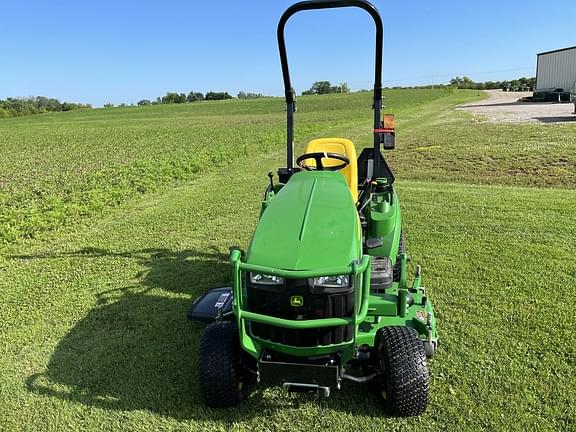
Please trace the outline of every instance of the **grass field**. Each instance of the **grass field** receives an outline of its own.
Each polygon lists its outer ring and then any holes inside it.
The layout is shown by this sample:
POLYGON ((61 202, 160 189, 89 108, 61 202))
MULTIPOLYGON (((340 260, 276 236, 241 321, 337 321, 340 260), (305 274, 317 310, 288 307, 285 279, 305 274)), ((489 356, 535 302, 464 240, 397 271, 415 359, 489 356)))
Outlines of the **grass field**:
MULTIPOLYGON (((576 431, 576 331, 570 299, 576 288, 576 225, 575 126, 542 125, 490 125, 450 109, 455 104, 479 97, 474 93, 431 90, 388 92, 387 105, 399 116, 398 151, 387 154, 397 176, 409 252, 424 269, 424 279, 436 306, 442 343, 439 353, 431 362, 431 400, 427 412, 419 418, 397 419, 382 417, 378 399, 357 385, 348 384, 328 399, 283 394, 279 389, 255 390, 240 408, 222 411, 207 409, 199 403, 195 375, 196 346, 202 330, 184 318, 191 300, 208 288, 228 283, 227 249, 231 245, 245 246, 256 222, 267 173, 283 162, 283 113, 281 100, 266 100, 89 111, 4 120, 0 124, 0 147, 7 156, 0 161, 0 222, 5 236, 0 258, 0 430, 34 430, 445 430, 576 431)), ((338 134, 368 145, 370 138, 370 95, 356 95, 301 98, 297 122, 299 149, 309 137, 338 134)))
MULTIPOLYGON (((78 220, 125 201, 133 196, 156 190, 164 186, 184 183, 206 172, 235 161, 238 157, 266 154, 283 146, 285 131, 283 123, 285 117, 282 98, 260 100, 213 102, 182 105, 170 105, 63 113, 4 119, 0 125, 0 148, 6 157, 0 160, 0 242, 9 243, 22 238, 37 237, 42 231, 78 220)), ((370 118, 370 95, 365 93, 345 97, 303 98, 297 120, 296 139, 331 130, 349 130, 360 125, 356 132, 369 136, 370 118)), ((410 102, 417 106, 435 101, 440 96, 455 103, 466 96, 435 90, 412 92, 409 97, 398 91, 388 93, 388 103, 398 112, 415 111, 410 102)))

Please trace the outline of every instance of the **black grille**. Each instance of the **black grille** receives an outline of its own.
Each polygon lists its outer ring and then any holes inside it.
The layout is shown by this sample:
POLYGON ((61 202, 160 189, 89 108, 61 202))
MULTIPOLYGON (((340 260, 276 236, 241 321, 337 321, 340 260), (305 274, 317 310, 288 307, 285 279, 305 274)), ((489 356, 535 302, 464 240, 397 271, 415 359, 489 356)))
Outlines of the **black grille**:
MULTIPOLYGON (((284 285, 278 286, 261 286, 253 284, 248 285, 247 293, 248 307, 250 311, 270 316, 292 320, 302 320, 352 316, 354 308, 354 287, 334 288, 313 287, 312 280, 302 279, 286 279, 284 285), (292 296, 301 296, 303 300, 303 305, 299 307, 290 306, 292 296)), ((298 330, 288 329, 252 322, 250 325, 251 333, 255 336, 282 344, 301 347, 309 347, 341 343, 353 339, 354 331, 354 325, 314 329, 298 330)))

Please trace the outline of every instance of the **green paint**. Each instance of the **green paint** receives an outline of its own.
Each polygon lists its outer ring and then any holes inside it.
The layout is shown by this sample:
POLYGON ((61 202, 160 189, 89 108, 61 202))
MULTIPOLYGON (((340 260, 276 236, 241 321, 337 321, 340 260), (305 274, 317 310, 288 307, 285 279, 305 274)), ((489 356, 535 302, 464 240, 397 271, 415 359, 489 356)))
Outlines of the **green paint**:
POLYGON ((271 199, 261 217, 247 252, 246 263, 278 269, 295 270, 311 270, 325 268, 346 267, 362 256, 361 240, 358 234, 358 221, 357 212, 344 178, 337 172, 321 171, 317 172, 303 172, 293 175, 289 182, 271 199))

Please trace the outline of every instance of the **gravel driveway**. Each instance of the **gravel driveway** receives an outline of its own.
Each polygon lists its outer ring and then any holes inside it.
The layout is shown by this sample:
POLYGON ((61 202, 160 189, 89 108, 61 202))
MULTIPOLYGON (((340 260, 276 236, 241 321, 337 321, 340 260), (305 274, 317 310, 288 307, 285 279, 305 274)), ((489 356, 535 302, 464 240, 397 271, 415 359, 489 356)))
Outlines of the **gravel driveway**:
POLYGON ((487 90, 488 98, 478 102, 460 105, 455 109, 469 111, 476 115, 486 118, 489 122, 500 123, 520 123, 529 122, 552 123, 576 122, 576 115, 573 114, 574 110, 574 104, 570 103, 517 102, 522 97, 527 96, 531 96, 533 92, 504 92, 500 90, 487 90))

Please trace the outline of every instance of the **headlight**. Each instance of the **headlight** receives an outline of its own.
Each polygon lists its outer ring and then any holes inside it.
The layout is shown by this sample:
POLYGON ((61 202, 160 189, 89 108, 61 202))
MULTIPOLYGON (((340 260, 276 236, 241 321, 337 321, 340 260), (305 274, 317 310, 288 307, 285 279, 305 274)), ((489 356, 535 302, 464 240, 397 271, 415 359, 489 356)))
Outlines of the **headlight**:
POLYGON ((282 285, 284 282, 284 278, 276 276, 256 273, 250 273, 250 280, 253 284, 268 285, 282 285))
POLYGON ((324 287, 348 287, 350 282, 349 275, 338 275, 336 276, 326 276, 318 277, 314 278, 314 285, 324 287))

